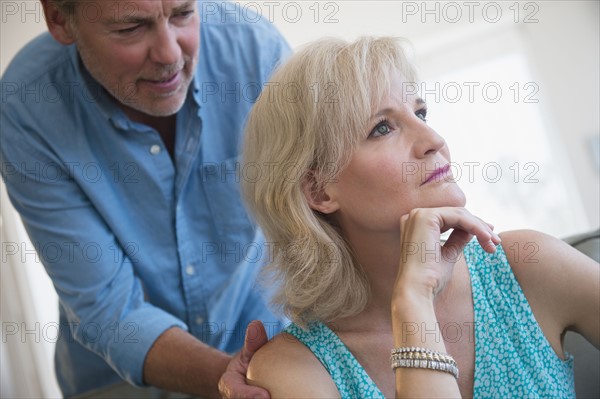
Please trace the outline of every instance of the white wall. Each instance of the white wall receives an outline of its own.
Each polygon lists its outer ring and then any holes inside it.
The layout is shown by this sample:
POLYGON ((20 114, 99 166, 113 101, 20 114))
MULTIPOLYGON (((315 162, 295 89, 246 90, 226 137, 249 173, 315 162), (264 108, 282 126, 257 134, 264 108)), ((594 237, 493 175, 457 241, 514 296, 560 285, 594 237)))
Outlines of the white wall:
MULTIPOLYGON (((546 91, 544 99, 547 116, 555 131, 560 134, 563 154, 571 162, 574 173, 573 177, 580 192, 591 227, 599 227, 600 213, 599 165, 592 155, 592 140, 599 135, 600 86, 599 1, 548 1, 543 3, 540 15, 540 25, 528 26, 524 33, 524 42, 529 52, 530 59, 546 91)), ((598 148, 598 140, 594 145, 598 148)))
MULTIPOLYGON (((33 248, 27 237, 18 215, 8 200, 4 183, 0 181, 0 225, 2 248, 0 267, 0 300, 2 331, 0 366, 0 397, 7 398, 60 397, 61 393, 56 382, 53 364, 54 347, 58 317, 58 303, 53 287, 40 262, 31 254, 24 255, 26 262, 18 262, 24 256, 10 256, 16 245, 20 248, 33 248)), ((12 58, 23 45, 46 29, 39 1, 26 0, 20 1, 0 0, 0 73, 1 75, 12 58)))

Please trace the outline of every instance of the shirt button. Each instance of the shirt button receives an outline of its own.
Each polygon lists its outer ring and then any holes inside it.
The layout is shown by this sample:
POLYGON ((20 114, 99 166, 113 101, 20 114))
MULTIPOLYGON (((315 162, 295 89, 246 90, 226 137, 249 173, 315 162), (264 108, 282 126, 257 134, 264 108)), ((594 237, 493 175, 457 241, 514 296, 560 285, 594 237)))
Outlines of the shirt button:
POLYGON ((192 275, 195 273, 195 270, 193 266, 191 265, 187 265, 186 269, 186 273, 191 276, 192 275))
POLYGON ((199 317, 196 318, 195 323, 198 325, 202 324, 204 321, 204 319, 203 318, 199 316, 199 317))
POLYGON ((160 146, 155 144, 156 145, 152 145, 150 149, 150 153, 153 155, 157 155, 161 150, 161 148, 160 146))

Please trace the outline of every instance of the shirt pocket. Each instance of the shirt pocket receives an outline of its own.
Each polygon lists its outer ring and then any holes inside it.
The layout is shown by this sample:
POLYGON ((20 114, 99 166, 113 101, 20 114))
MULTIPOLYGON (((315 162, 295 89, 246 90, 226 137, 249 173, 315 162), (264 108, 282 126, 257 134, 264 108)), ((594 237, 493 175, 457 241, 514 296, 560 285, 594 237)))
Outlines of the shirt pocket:
POLYGON ((255 231, 255 226, 251 221, 247 213, 242 200, 240 191, 241 177, 240 169, 241 167, 238 157, 233 157, 219 163, 207 163, 202 165, 202 178, 211 214, 216 226, 216 229, 220 237, 224 239, 234 239, 237 241, 245 237, 249 238, 253 236, 255 231))

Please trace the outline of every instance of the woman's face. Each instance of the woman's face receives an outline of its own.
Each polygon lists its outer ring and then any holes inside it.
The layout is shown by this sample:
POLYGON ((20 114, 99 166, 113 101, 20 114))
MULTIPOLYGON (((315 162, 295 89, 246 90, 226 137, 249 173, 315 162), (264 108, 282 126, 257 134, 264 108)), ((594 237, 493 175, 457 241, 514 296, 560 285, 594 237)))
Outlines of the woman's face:
POLYGON ((405 95, 403 88, 404 79, 398 74, 392 83, 390 94, 382 101, 379 109, 375 110, 369 122, 369 131, 364 132, 364 137, 349 164, 339 175, 335 182, 327 186, 325 191, 333 205, 329 210, 343 230, 358 228, 364 231, 398 231, 400 217, 415 208, 450 206, 465 206, 465 195, 454 181, 449 166, 451 160, 449 150, 443 138, 426 124, 426 104, 417 95, 405 95))

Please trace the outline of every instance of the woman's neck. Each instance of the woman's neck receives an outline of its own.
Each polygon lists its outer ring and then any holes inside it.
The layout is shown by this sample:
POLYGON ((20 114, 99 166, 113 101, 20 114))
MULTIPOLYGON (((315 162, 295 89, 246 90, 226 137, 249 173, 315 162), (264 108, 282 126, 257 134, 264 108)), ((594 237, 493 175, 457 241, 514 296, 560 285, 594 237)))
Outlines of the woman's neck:
MULTIPOLYGON (((339 319, 334 322, 335 326, 346 331, 359 331, 367 329, 374 329, 391 328, 391 302, 402 253, 399 233, 354 231, 345 234, 354 254, 356 260, 366 275, 370 286, 370 299, 365 309, 358 315, 344 319, 339 319)), ((445 314, 448 307, 448 301, 452 302, 452 298, 455 293, 456 280, 452 278, 444 289, 435 299, 434 304, 436 311, 445 314)), ((459 271, 456 266, 453 275, 457 275, 459 271)))
POLYGON ((370 285, 370 298, 366 308, 358 315, 349 318, 336 320, 334 326, 353 331, 368 329, 380 329, 387 326, 391 332, 391 301, 400 258, 400 239, 399 234, 384 233, 371 231, 367 232, 360 231, 344 235, 352 248, 355 259, 366 275, 370 285))

